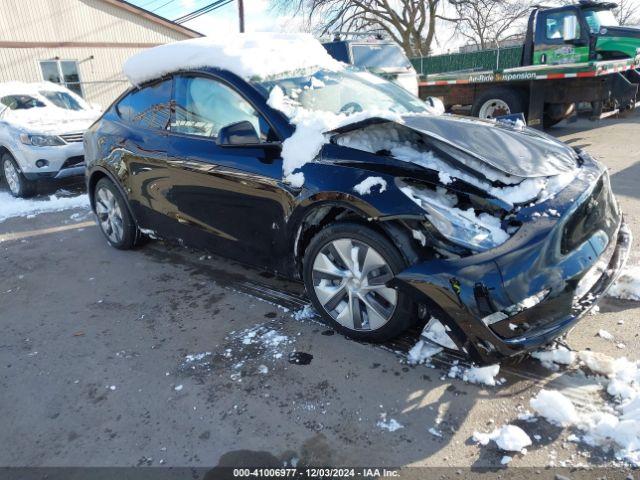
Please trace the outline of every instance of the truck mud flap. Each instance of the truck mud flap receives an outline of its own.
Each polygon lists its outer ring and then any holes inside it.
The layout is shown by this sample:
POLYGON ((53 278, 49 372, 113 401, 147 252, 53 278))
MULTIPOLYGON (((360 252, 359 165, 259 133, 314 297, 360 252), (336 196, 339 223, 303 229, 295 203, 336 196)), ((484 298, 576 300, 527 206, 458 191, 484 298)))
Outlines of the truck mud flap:
MULTIPOLYGON (((638 88, 640 80, 634 83, 621 73, 611 75, 611 88, 613 100, 615 101, 617 107, 622 110, 627 109, 634 108, 637 100, 638 88)), ((638 73, 634 71, 633 73, 639 77, 638 73)))

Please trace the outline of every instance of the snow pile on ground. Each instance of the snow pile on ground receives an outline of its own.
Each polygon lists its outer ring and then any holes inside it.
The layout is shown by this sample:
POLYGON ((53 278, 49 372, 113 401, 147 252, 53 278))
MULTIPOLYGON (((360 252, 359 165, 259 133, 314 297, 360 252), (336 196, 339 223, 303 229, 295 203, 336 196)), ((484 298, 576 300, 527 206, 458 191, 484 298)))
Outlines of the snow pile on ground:
POLYGON ((358 184, 353 187, 353 190, 361 195, 371 194, 372 188, 376 186, 380 186, 378 192, 381 193, 385 191, 387 186, 387 182, 381 177, 375 176, 368 177, 358 184))
POLYGON ((450 378, 459 378, 466 382, 476 384, 481 384, 491 386, 501 385, 506 380, 494 378, 499 374, 500 365, 496 364, 482 367, 473 366, 468 368, 463 368, 459 366, 458 361, 454 361, 447 375, 450 378))
POLYGON ((275 330, 265 325, 259 325, 242 330, 239 332, 233 332, 231 338, 238 343, 240 348, 243 349, 250 347, 254 348, 261 352, 264 356, 276 359, 282 358, 287 350, 290 350, 290 345, 294 344, 294 339, 275 330))
POLYGON ((69 209, 78 208, 89 208, 89 200, 86 194, 72 197, 53 195, 49 196, 48 199, 26 199, 16 198, 12 196, 7 192, 0 192, 0 222, 12 217, 27 217, 49 212, 57 212, 69 209))
POLYGON ((309 34, 259 33, 227 34, 223 36, 192 39, 164 45, 145 50, 129 58, 124 65, 124 73, 133 84, 137 85, 175 71, 211 67, 228 70, 248 80, 258 78, 263 79, 288 72, 293 72, 313 67, 319 67, 331 70, 341 70, 343 66, 329 55, 321 44, 309 34))
POLYGON ((509 451, 526 453, 526 448, 532 444, 530 437, 519 427, 512 425, 505 425, 500 428, 497 428, 490 433, 474 432, 473 439, 481 445, 486 446, 490 441, 494 441, 500 450, 509 451))
POLYGON ((608 296, 623 299, 640 301, 640 266, 631 266, 626 268, 613 286, 611 286, 607 293, 608 296))
POLYGON ((572 402, 560 392, 553 390, 543 390, 538 393, 538 395, 530 400, 530 405, 538 415, 542 416, 552 423, 561 426, 569 426, 578 423, 579 417, 577 412, 572 402))
POLYGON ((543 390, 529 402, 538 415, 557 425, 574 428, 581 432, 581 436, 576 436, 576 440, 591 446, 613 451, 616 458, 624 460, 636 466, 640 466, 640 365, 623 357, 615 359, 601 353, 589 351, 580 351, 577 357, 590 372, 600 376, 596 380, 605 387, 609 399, 602 405, 590 403, 585 405, 576 404, 560 392, 552 390, 543 390))
POLYGON ((602 329, 600 329, 597 334, 600 337, 606 340, 614 340, 614 338, 613 334, 612 334, 606 330, 602 329))
POLYGON ((571 365, 576 359, 576 353, 563 346, 559 346, 555 348, 547 350, 542 350, 531 353, 532 357, 538 360, 547 368, 553 370, 557 370, 557 365, 571 365))
POLYGON ((431 357, 443 351, 443 347, 453 350, 458 350, 457 346, 450 337, 448 333, 450 329, 441 323, 437 318, 432 316, 425 326, 420 336, 420 340, 412 347, 407 356, 407 360, 410 365, 428 363, 431 357))
POLYGON ((409 351, 407 357, 407 361, 410 365, 414 365, 428 363, 433 356, 441 352, 444 349, 428 341, 423 340, 419 340, 409 351))
POLYGON ((498 383, 495 378, 498 374, 500 369, 500 364, 496 364, 483 367, 472 367, 465 369, 462 375, 463 381, 476 384, 482 384, 490 386, 494 386, 498 383))
POLYGON ((298 321, 310 320, 317 316, 317 315, 311 303, 303 308, 294 312, 293 314, 293 318, 298 321))
POLYGON ((404 428, 404 426, 392 418, 387 419, 386 413, 381 414, 381 419, 377 422, 377 426, 382 429, 393 432, 399 429, 404 428))

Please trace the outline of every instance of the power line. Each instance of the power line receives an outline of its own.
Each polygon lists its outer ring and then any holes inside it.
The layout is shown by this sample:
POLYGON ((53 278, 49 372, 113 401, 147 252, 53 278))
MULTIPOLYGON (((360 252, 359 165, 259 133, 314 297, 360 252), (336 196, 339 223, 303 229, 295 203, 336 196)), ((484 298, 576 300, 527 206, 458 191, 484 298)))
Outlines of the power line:
POLYGON ((170 4, 175 2, 177 0, 170 0, 156 8, 155 8, 150 12, 155 12, 170 4))
POLYGON ((213 11, 226 5, 230 3, 235 0, 217 0, 201 8, 187 14, 174 20, 175 23, 181 24, 187 22, 205 14, 213 11))
POLYGON ((139 5, 140 8, 145 8, 150 5, 160 0, 149 0, 151 1, 146 2, 143 4, 139 5))

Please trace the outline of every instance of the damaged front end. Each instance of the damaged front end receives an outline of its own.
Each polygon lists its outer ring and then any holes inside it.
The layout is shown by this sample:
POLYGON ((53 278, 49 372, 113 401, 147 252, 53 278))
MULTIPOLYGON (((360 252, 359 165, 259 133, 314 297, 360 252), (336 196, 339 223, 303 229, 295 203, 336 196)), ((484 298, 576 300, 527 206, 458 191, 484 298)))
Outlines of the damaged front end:
MULTIPOLYGON (((422 220, 413 213, 402 220, 422 252, 418 261, 395 277, 393 285, 410 292, 448 327, 457 348, 481 361, 493 361, 539 348, 563 334, 592 308, 618 276, 627 258, 630 246, 630 235, 612 193, 607 172, 596 161, 539 132, 470 121, 472 126, 455 124, 454 133, 445 131, 451 120, 440 117, 408 117, 403 124, 376 120, 334 131, 333 143, 371 153, 389 160, 388 168, 395 172, 395 188, 422 210, 422 220), (511 154, 516 160, 506 161, 511 154)), ((392 210, 391 218, 402 218, 400 210, 392 210)))

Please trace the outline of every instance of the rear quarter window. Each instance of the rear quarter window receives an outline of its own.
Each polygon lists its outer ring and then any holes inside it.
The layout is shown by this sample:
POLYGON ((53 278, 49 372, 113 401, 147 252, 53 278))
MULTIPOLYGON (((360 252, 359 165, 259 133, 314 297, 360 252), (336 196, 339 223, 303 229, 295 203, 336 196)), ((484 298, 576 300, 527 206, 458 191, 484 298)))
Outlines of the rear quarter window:
POLYGON ((132 91, 127 95, 117 104, 116 109, 117 114, 124 122, 133 126, 147 129, 164 130, 167 128, 170 118, 171 79, 158 82, 147 85, 132 91))

